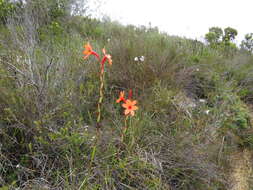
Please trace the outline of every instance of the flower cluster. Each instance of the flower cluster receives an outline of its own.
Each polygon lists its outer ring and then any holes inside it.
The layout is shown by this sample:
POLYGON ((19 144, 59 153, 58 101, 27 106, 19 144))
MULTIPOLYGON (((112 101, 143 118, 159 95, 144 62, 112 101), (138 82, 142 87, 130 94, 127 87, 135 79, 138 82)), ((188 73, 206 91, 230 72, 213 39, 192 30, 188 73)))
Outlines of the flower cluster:
MULTIPOLYGON (((90 55, 94 55, 98 60, 100 60, 100 56, 94 51, 93 50, 92 46, 88 43, 84 45, 85 50, 83 51, 84 57, 84 59, 87 59, 90 55)), ((107 60, 109 64, 112 65, 112 61, 111 56, 112 55, 106 54, 106 51, 104 47, 102 50, 103 54, 103 57, 100 63, 101 64, 102 72, 104 69, 104 65, 107 60)))
POLYGON ((121 91, 119 97, 116 101, 118 103, 122 102, 121 101, 123 102, 122 107, 125 108, 124 114, 127 116, 129 115, 133 116, 135 115, 135 111, 139 108, 136 106, 137 102, 136 100, 131 100, 132 95, 132 91, 130 89, 128 99, 125 99, 125 92, 123 91, 121 91))
MULTIPOLYGON (((112 62, 111 55, 107 54, 105 48, 102 49, 103 54, 103 58, 101 60, 99 54, 94 51, 92 47, 89 43, 88 43, 84 45, 84 49, 86 49, 83 51, 84 57, 84 59, 87 59, 90 55, 94 55, 100 63, 101 64, 100 81, 100 96, 98 104, 98 117, 97 122, 101 121, 100 120, 101 110, 100 106, 101 107, 103 96, 104 76, 103 78, 104 72, 104 65, 107 60, 109 64, 112 65, 112 62)), ((128 94, 128 98, 126 100, 125 97, 125 92, 123 91, 120 92, 120 96, 119 97, 116 101, 118 103, 123 102, 122 107, 125 108, 124 114, 127 116, 130 115, 130 116, 134 116, 135 115, 135 111, 139 108, 136 106, 137 102, 136 100, 132 100, 132 90, 130 90, 128 94)), ((139 61, 143 62, 145 58, 143 57, 145 56, 135 57, 135 61, 139 61)))

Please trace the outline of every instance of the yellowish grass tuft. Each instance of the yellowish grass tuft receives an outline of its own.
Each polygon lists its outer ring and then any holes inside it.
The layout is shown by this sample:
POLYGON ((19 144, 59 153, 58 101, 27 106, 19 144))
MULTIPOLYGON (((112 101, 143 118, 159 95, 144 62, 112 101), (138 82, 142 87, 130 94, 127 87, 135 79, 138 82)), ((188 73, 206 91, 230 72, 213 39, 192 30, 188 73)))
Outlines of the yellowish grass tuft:
POLYGON ((232 165, 231 174, 231 190, 250 190, 249 183, 249 179, 252 172, 251 162, 252 154, 248 149, 243 149, 245 150, 240 150, 231 155, 231 167, 232 165))

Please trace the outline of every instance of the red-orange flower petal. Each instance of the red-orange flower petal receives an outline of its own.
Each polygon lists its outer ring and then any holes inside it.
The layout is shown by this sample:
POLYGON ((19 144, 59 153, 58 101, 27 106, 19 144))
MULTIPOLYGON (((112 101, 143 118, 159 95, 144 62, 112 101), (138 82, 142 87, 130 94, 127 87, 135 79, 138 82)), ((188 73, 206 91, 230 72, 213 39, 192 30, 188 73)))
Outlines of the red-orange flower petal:
POLYGON ((132 105, 138 104, 137 103, 137 101, 135 99, 133 102, 132 100, 132 105))
POLYGON ((135 114, 134 110, 133 112, 132 110, 130 113, 131 116, 134 116, 135 114))
POLYGON ((129 115, 133 116, 135 115, 135 112, 130 110, 127 110, 127 108, 124 112, 125 115, 131 114, 129 115))
POLYGON ((122 101, 125 102, 124 93, 126 92, 122 91, 121 90, 119 98, 115 101, 118 103, 122 101))
POLYGON ((130 113, 130 110, 126 109, 125 108, 124 114, 127 115, 130 113))
POLYGON ((111 55, 107 54, 106 55, 106 51, 104 47, 102 50, 102 51, 104 55, 104 56, 101 62, 102 66, 107 60, 109 64, 112 65, 112 60, 111 55))
POLYGON ((83 51, 84 57, 84 59, 86 59, 91 55, 97 56, 96 57, 99 61, 99 56, 94 50, 93 52, 92 46, 88 43, 84 45, 85 50, 83 51))
POLYGON ((132 110, 134 111, 139 109, 138 108, 137 106, 132 106, 132 110))
POLYGON ((126 115, 131 114, 129 115, 134 116, 135 113, 133 112, 138 109, 138 107, 134 105, 138 102, 136 100, 132 101, 128 99, 127 99, 125 103, 123 104, 122 105, 123 108, 125 108, 124 114, 126 115))

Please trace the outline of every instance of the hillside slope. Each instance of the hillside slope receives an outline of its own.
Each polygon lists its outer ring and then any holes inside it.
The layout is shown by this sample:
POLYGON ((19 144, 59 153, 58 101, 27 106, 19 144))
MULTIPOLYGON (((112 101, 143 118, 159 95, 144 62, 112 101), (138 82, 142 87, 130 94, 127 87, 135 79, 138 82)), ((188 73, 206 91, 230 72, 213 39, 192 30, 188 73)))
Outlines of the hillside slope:
POLYGON ((108 21, 99 21, 85 17, 72 16, 65 20, 61 19, 35 26, 36 19, 30 19, 31 23, 21 20, 13 20, 6 25, 2 25, 0 35, 0 189, 78 189, 138 189, 203 190, 226 189, 241 190, 252 189, 253 184, 251 168, 253 135, 251 105, 253 98, 253 56, 238 49, 215 49, 195 40, 185 39, 160 33, 157 28, 150 28, 130 26, 123 26, 117 23, 108 21), (103 47, 112 57, 112 66, 105 62, 103 76, 101 80, 101 67, 96 56, 90 55, 87 59, 83 58, 84 45, 88 43, 103 58, 103 47), (124 108, 116 102, 121 91, 131 100, 137 100, 138 109, 133 117, 124 115, 124 108), (100 112, 101 119, 96 118, 100 112), (97 109, 99 100, 100 111, 97 109))

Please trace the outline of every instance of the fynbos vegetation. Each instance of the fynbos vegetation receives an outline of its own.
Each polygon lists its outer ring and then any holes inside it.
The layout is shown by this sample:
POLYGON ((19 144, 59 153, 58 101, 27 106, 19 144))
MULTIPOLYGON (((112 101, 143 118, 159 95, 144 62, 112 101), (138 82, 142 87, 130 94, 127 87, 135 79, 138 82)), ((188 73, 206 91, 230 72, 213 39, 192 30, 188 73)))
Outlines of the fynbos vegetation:
POLYGON ((13 189, 34 189, 113 190, 142 189, 153 190, 249 190, 253 188, 252 162, 253 138, 252 114, 253 84, 252 34, 246 35, 239 48, 233 43, 239 31, 230 27, 223 29, 213 26, 206 35, 207 43, 168 35, 159 32, 157 28, 147 27, 124 26, 108 20, 101 21, 80 15, 89 10, 88 1, 61 0, 57 1, 43 0, 12 1, 0 0, 0 162, 0 190, 13 189), (78 8, 83 1, 84 9, 78 8))

